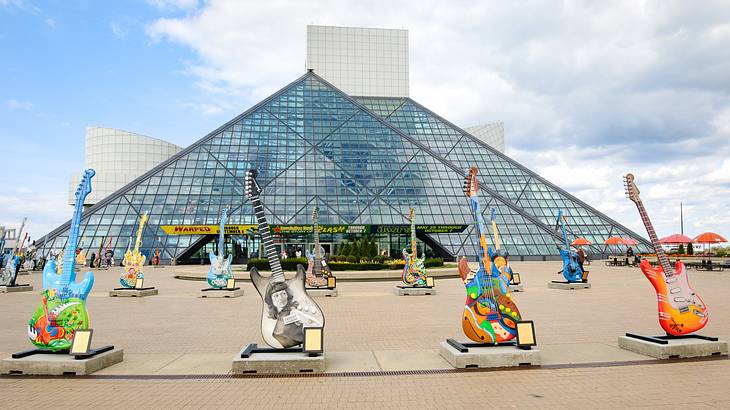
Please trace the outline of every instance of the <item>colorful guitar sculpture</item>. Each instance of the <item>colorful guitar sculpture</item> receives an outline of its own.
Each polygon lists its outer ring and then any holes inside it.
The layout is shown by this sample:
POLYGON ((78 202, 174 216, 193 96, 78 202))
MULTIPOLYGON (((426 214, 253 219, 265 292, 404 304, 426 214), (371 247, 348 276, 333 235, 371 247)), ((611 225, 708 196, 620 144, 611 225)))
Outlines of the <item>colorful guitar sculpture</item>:
POLYGON ((659 266, 653 268, 645 258, 641 260, 640 269, 653 285, 657 295, 659 323, 666 333, 674 336, 685 335, 699 330, 705 326, 709 318, 707 307, 699 296, 694 291, 689 282, 683 263, 678 260, 673 268, 657 238, 656 233, 640 198, 639 191, 634 182, 634 175, 629 173, 624 178, 625 187, 628 198, 636 204, 643 222, 651 240, 659 262, 659 266))
POLYGON ((409 217, 411 225, 411 251, 409 254, 407 248, 402 249, 402 254, 405 261, 405 265, 402 274, 402 279, 405 284, 413 286, 425 286, 427 276, 426 269, 424 265, 424 259, 417 257, 416 229, 415 224, 415 208, 409 208, 409 217))
MULTIPOLYGON (((22 242, 19 249, 18 246, 18 242, 16 239, 16 244, 13 249, 12 253, 7 256, 7 260, 5 264, 5 269, 2 275, 2 284, 6 286, 15 286, 16 275, 18 270, 18 266, 20 262, 20 249, 21 251, 23 246, 22 242)), ((26 222, 27 218, 23 218, 19 232, 17 238, 20 238, 23 232, 24 226, 26 222)), ((23 243, 25 240, 23 238, 23 243)))
POLYGON ((565 228, 564 219, 562 216, 562 211, 558 211, 556 222, 556 226, 560 224, 565 244, 565 248, 558 246, 559 252, 563 260, 563 268, 562 273, 565 279, 570 283, 577 282, 581 282, 583 277, 583 271, 577 260, 577 254, 571 251, 565 228))
POLYGON ((254 266, 250 271, 251 279, 263 302, 261 329, 264 340, 270 346, 276 348, 286 348, 296 346, 303 343, 304 337, 303 327, 323 327, 325 322, 324 316, 320 308, 308 295, 305 290, 305 271, 302 265, 297 265, 297 273, 292 279, 286 280, 269 230, 260 196, 261 190, 256 180, 257 171, 252 169, 247 172, 246 179, 246 194, 251 202, 258 221, 260 235, 271 267, 272 274, 269 278, 261 276, 254 266))
POLYGON ((306 285, 309 287, 322 287, 327 286, 327 280, 332 274, 331 268, 328 265, 325 252, 320 245, 319 239, 318 216, 318 207, 314 206, 312 213, 314 244, 313 252, 306 250, 306 256, 308 260, 308 264, 306 278, 306 285))
POLYGON ((91 191, 91 179, 95 174, 95 170, 87 169, 75 193, 76 202, 70 226, 69 236, 64 255, 63 268, 59 276, 57 269, 57 260, 50 260, 45 266, 43 272, 43 286, 42 301, 31 318, 28 327, 28 336, 32 343, 39 348, 56 351, 69 349, 76 330, 84 330, 89 328, 89 316, 85 305, 85 301, 94 283, 94 275, 88 271, 80 283, 75 283, 76 250, 83 209, 83 204, 86 197, 91 191))
POLYGON ((467 296, 462 318, 462 327, 467 337, 477 342, 490 343, 497 343, 512 340, 516 335, 516 322, 521 320, 520 314, 509 292, 509 278, 497 268, 490 256, 490 250, 487 245, 486 238, 487 232, 481 211, 478 194, 477 167, 471 167, 466 176, 464 191, 469 200, 479 234, 480 249, 477 255, 479 262, 479 270, 475 272, 470 269, 466 258, 462 258, 459 262, 459 272, 462 280, 466 287, 467 296))
POLYGON ((218 256, 213 252, 209 252, 209 257, 211 265, 207 276, 207 280, 210 286, 216 289, 221 289, 226 287, 229 279, 233 278, 233 273, 231 267, 232 257, 231 255, 225 256, 224 227, 228 218, 228 210, 226 207, 223 211, 220 222, 220 229, 218 247, 218 256))
POLYGON ((120 277, 120 284, 126 288, 135 288, 137 280, 144 278, 143 271, 143 267, 147 257, 139 252, 142 242, 142 235, 145 223, 148 219, 148 215, 146 211, 141 217, 136 237, 135 246, 133 250, 128 249, 125 253, 123 260, 124 269, 120 277))
POLYGON ((500 241, 496 221, 496 209, 492 207, 490 218, 493 230, 493 236, 494 250, 489 247, 489 255, 495 267, 499 270, 500 274, 507 278, 508 284, 512 282, 513 273, 508 260, 509 256, 508 251, 500 252, 500 241))

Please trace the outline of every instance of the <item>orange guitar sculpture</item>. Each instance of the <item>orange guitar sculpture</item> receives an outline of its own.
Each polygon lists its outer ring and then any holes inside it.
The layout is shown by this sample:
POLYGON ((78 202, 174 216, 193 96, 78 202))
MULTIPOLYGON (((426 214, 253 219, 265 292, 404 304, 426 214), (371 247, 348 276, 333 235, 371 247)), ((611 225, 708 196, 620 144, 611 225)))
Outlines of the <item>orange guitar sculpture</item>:
POLYGON ((640 198, 638 189, 635 184, 633 174, 627 174, 624 178, 625 187, 628 198, 636 204, 657 255, 659 266, 653 268, 646 259, 641 260, 640 268, 654 287, 657 295, 659 323, 668 335, 676 336, 685 335, 699 330, 705 326, 708 320, 708 309, 702 300, 694 291, 689 283, 683 263, 679 261, 672 267, 657 238, 656 233, 640 198))
POLYGON ((467 337, 477 342, 494 344, 509 341, 516 337, 516 323, 521 320, 520 314, 509 292, 509 278, 506 272, 499 269, 490 255, 486 240, 487 231, 481 211, 478 194, 479 185, 476 176, 478 171, 477 167, 472 167, 467 174, 464 189, 466 195, 469 199, 471 209, 474 214, 476 226, 478 230, 480 247, 478 255, 479 263, 479 270, 475 272, 470 269, 465 257, 461 259, 458 267, 461 278, 466 288, 467 296, 462 316, 462 327, 467 337))

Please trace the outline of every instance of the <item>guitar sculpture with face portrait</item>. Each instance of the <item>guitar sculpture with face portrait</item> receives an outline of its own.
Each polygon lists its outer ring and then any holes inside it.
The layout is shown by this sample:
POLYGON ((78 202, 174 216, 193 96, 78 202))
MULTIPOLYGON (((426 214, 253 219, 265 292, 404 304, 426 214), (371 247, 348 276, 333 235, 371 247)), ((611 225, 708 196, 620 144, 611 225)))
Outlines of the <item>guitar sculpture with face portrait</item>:
POLYGON ((479 235, 479 249, 477 256, 479 263, 479 269, 475 272, 470 269, 466 258, 462 258, 459 262, 459 270, 460 276, 466 288, 467 297, 462 316, 462 327, 467 337, 477 342, 490 343, 498 343, 512 340, 516 335, 516 322, 521 320, 520 314, 509 292, 509 278, 498 269, 493 260, 486 241, 487 231, 482 215, 478 194, 477 168, 472 166, 466 176, 464 190, 475 218, 475 222, 479 235))
POLYGON ((556 228, 558 224, 560 224, 565 245, 565 248, 558 246, 559 252, 563 260, 563 268, 562 273, 565 279, 570 283, 577 282, 581 282, 583 277, 583 270, 578 263, 576 252, 571 251, 570 243, 568 240, 566 231, 564 218, 562 215, 562 211, 558 211, 556 222, 556 228))
POLYGON ((651 240, 658 259, 659 265, 655 268, 644 258, 641 262, 639 267, 655 289, 657 297, 659 323, 668 335, 678 336, 692 333, 704 327, 709 319, 707 307, 700 297, 694 291, 689 282, 683 263, 679 260, 672 267, 657 237, 656 233, 640 198, 638 189, 634 182, 634 174, 627 174, 624 178, 627 197, 636 204, 642 220, 651 240))
POLYGON ((327 278, 331 276, 332 272, 327 262, 325 253, 320 245, 319 239, 318 216, 318 207, 314 206, 312 213, 312 217, 314 241, 314 248, 311 253, 308 249, 306 252, 306 256, 308 260, 308 264, 306 278, 306 285, 309 287, 315 288, 327 286, 327 278))
POLYGON ((120 284, 125 288, 135 288, 138 279, 144 279, 143 268, 147 257, 139 252, 142 242, 142 235, 145 223, 148 219, 148 215, 146 211, 141 217, 136 237, 135 248, 132 250, 128 248, 124 255, 123 262, 124 268, 120 277, 120 284))
POLYGON ((43 272, 43 286, 42 301, 31 318, 27 330, 29 338, 34 345, 41 349, 56 351, 69 349, 76 330, 84 330, 89 328, 89 316, 85 305, 85 301, 94 283, 94 275, 88 271, 80 283, 75 283, 75 276, 76 250, 83 209, 83 204, 86 197, 91 191, 91 179, 95 174, 95 170, 87 169, 84 174, 80 184, 75 193, 76 202, 70 228, 68 240, 64 254, 63 267, 59 275, 56 260, 50 260, 45 266, 43 272))
POLYGON ((286 280, 269 229, 260 197, 261 189, 256 180, 257 170, 248 170, 246 177, 246 194, 252 204, 259 226, 258 231, 261 237, 271 268, 272 273, 270 277, 263 277, 254 266, 250 271, 251 279, 263 302, 261 329, 263 338, 268 345, 275 348, 287 348, 302 344, 304 340, 304 327, 323 327, 325 321, 323 313, 319 307, 308 295, 305 290, 305 277, 306 273, 302 265, 297 265, 297 273, 292 279, 286 280))
POLYGON ((415 224, 415 208, 409 208, 409 215, 411 234, 411 252, 409 253, 407 248, 402 249, 402 253, 405 263, 402 275, 402 279, 404 283, 410 286, 425 286, 427 275, 423 257, 418 259, 417 254, 416 229, 415 224))
POLYGON ((231 255, 225 256, 224 228, 228 218, 228 207, 223 210, 220 222, 220 227, 218 247, 218 256, 213 251, 209 252, 209 257, 211 265, 207 277, 207 281, 212 288, 219 289, 225 288, 229 279, 233 278, 233 273, 231 267, 232 257, 231 255))

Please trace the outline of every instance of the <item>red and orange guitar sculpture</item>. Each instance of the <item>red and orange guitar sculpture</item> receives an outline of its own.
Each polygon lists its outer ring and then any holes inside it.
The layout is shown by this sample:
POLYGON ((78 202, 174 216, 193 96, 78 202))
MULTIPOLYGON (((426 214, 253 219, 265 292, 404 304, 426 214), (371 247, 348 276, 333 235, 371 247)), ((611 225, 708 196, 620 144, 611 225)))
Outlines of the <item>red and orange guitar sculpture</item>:
POLYGON ((634 174, 627 174, 624 178, 625 187, 628 198, 636 204, 657 255, 659 266, 653 268, 646 259, 641 261, 640 268, 654 287, 657 295, 659 323, 668 335, 676 336, 685 335, 696 331, 704 327, 708 320, 708 313, 706 305, 690 286, 683 263, 678 260, 673 268, 658 241, 656 233, 639 196, 639 191, 634 182, 634 174))
POLYGON ((466 336, 477 342, 490 343, 499 343, 511 340, 516 336, 516 322, 521 320, 520 314, 509 292, 509 278, 506 273, 499 270, 492 259, 486 242, 487 231, 482 214, 479 202, 478 193, 479 186, 476 177, 478 171, 477 167, 471 167, 466 177, 464 190, 475 218, 475 224, 478 230, 480 247, 478 255, 479 263, 479 270, 475 272, 470 270, 466 258, 462 258, 459 263, 459 273, 466 288, 467 296, 462 316, 462 327, 466 336))

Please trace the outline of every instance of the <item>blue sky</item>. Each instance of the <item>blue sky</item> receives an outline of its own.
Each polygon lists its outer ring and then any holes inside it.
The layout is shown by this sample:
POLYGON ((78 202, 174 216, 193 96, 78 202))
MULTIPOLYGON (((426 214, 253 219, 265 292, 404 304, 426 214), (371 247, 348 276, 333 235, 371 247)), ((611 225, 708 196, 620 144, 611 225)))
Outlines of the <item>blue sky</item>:
POLYGON ((730 235, 730 46, 730 5, 721 1, 703 1, 700 5, 677 1, 550 2, 454 1, 292 1, 156 0, 127 2, 0 0, 0 139, 3 156, 3 188, 0 192, 0 224, 15 225, 27 214, 31 235, 38 236, 68 219, 71 208, 65 205, 69 176, 83 169, 83 129, 89 125, 108 126, 155 137, 186 146, 302 74, 304 69, 306 24, 400 28, 409 29, 411 97, 462 127, 496 121, 505 122, 507 153, 593 206, 640 233, 644 231, 633 204, 623 198, 621 175, 633 171, 660 235, 677 232, 679 201, 685 202, 685 230, 690 236, 710 229, 730 235))

